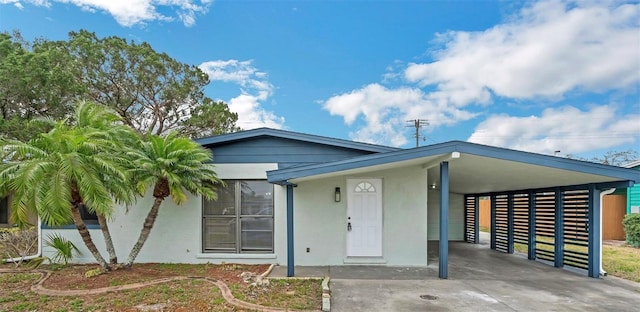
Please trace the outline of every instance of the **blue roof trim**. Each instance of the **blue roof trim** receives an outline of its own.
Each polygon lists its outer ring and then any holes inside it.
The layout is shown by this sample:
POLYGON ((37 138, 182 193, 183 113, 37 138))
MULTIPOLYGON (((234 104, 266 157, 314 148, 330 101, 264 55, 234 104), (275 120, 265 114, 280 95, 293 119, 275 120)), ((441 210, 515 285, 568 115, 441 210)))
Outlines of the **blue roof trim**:
POLYGON ((625 180, 640 182, 640 175, 637 171, 624 168, 565 158, 490 146, 461 141, 448 142, 410 149, 384 153, 368 155, 334 162, 269 171, 267 173, 268 181, 274 183, 284 183, 291 179, 335 172, 408 160, 424 157, 435 156, 455 152, 498 159, 525 163, 610 177, 625 180))
POLYGON ((267 128, 258 128, 256 129, 248 130, 208 137, 197 139, 194 141, 203 146, 209 146, 216 145, 263 136, 268 136, 314 143, 372 152, 379 153, 389 152, 401 150, 400 148, 378 145, 347 140, 307 134, 282 130, 267 128))

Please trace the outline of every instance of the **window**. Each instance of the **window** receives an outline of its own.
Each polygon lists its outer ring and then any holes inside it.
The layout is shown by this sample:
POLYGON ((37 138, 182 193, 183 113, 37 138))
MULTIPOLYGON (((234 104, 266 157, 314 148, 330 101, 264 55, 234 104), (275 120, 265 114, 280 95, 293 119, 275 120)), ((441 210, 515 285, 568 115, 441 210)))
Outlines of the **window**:
POLYGON ((273 253, 273 185, 264 180, 225 180, 226 186, 217 188, 218 196, 218 201, 203 200, 203 252, 254 253, 273 253))
POLYGON ((80 206, 80 212, 83 222, 84 220, 85 225, 97 225, 99 224, 97 215, 94 213, 88 211, 85 205, 80 206))
MULTIPOLYGON (((98 218, 96 214, 88 211, 84 204, 79 207, 81 217, 88 229, 95 229, 99 228, 98 218)), ((70 214, 69 219, 67 224, 55 226, 48 225, 43 223, 43 228, 48 229, 54 228, 55 229, 70 229, 75 228, 75 224, 70 214)))
POLYGON ((4 198, 0 198, 0 225, 8 225, 9 221, 9 204, 8 197, 2 197, 4 198))

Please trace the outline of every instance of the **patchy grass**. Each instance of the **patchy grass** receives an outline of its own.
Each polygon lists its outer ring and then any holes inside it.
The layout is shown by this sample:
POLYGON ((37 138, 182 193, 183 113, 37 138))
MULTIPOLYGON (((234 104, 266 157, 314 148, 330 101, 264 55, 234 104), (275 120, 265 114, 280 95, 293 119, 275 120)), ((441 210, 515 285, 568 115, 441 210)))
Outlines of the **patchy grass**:
POLYGON ((484 232, 490 233, 490 227, 483 226, 479 226, 479 231, 484 232))
MULTIPOLYGON (((640 249, 627 246, 619 246, 603 245, 603 268, 610 275, 637 282, 640 282, 640 249)), ((569 250, 586 253, 588 249, 587 247, 565 244, 565 250, 569 250)), ((514 246, 515 251, 523 253, 527 253, 527 245, 516 243, 514 246)), ((537 247, 544 250, 553 251, 555 247, 544 244, 538 244, 537 247)), ((550 238, 538 237, 538 240, 552 243, 553 239, 550 238)))
MULTIPOLYGON (((96 295, 70 296, 52 296, 40 295, 30 290, 31 286, 39 280, 41 274, 23 273, 0 273, 0 311, 139 311, 142 306, 153 306, 163 311, 244 311, 227 303, 216 286, 203 280, 190 280, 174 281, 131 290, 96 295)), ((139 269, 121 270, 86 279, 82 273, 95 266, 69 266, 54 272, 50 279, 45 283, 46 287, 58 289, 89 289, 128 284, 141 281, 148 281, 167 276, 205 276, 225 281, 238 299, 267 306, 318 310, 321 306, 321 280, 272 280, 269 288, 252 288, 237 276, 245 270, 262 272, 265 266, 226 265, 147 264, 149 265, 137 265, 139 269)))
POLYGON ((627 246, 617 246, 603 245, 603 264, 604 270, 608 272, 608 274, 618 277, 637 282, 640 282, 640 249, 627 246))
POLYGON ((322 304, 322 279, 271 279, 269 288, 254 287, 246 288, 237 288, 232 290, 236 298, 244 298, 243 300, 263 305, 302 310, 309 310, 318 309, 322 304))

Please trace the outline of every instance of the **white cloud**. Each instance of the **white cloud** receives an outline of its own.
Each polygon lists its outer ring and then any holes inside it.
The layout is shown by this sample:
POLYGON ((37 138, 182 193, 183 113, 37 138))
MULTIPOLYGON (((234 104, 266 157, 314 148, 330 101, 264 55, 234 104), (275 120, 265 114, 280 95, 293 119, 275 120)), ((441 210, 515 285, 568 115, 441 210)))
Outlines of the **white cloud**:
POLYGON ((346 124, 351 125, 361 114, 367 125, 352 133, 351 137, 355 140, 367 142, 383 143, 398 146, 405 145, 407 141, 405 128, 407 120, 419 118, 428 119, 431 126, 438 126, 452 124, 458 121, 472 118, 474 114, 454 108, 432 98, 421 90, 417 88, 402 87, 395 89, 388 89, 379 84, 371 84, 359 89, 332 97, 323 103, 323 108, 333 115, 338 115, 343 117, 346 124))
POLYGON ((405 71, 405 78, 422 86, 435 86, 442 97, 458 107, 477 102, 485 103, 490 100, 489 90, 499 96, 519 99, 546 98, 560 98, 568 92, 575 90, 591 92, 598 92, 631 86, 640 80, 639 62, 640 52, 639 26, 640 22, 640 4, 620 4, 616 2, 581 1, 577 2, 541 1, 523 9, 508 22, 480 32, 453 31, 437 36, 444 47, 434 53, 435 62, 409 65, 405 71))
POLYGON ((220 60, 204 62, 199 66, 204 72, 208 74, 211 81, 218 81, 234 83, 240 86, 240 95, 229 100, 228 102, 230 111, 238 113, 238 126, 244 129, 249 129, 263 127, 277 128, 278 129, 283 128, 285 119, 276 115, 272 112, 265 109, 260 105, 266 101, 272 96, 274 87, 267 79, 267 74, 256 69, 252 64, 253 60, 241 61, 232 59, 230 60, 220 60))
MULTIPOLYGON (((636 92, 640 76, 640 3, 629 4, 612 1, 570 1, 550 0, 529 4, 502 23, 483 31, 453 31, 436 35, 437 39, 431 47, 433 62, 404 64, 398 60, 388 67, 382 79, 383 84, 393 83, 400 86, 391 88, 375 83, 362 88, 336 95, 323 102, 323 107, 333 115, 342 116, 346 124, 357 127, 351 136, 355 139, 384 144, 401 145, 406 144, 406 119, 428 119, 432 128, 444 125, 451 125, 474 117, 479 107, 510 99, 532 101, 543 100, 548 103, 576 94, 585 94, 621 90, 636 92)), ((557 135, 551 130, 535 133, 540 136, 546 133, 551 136, 543 149, 553 149, 552 145, 569 145, 565 140, 555 139, 565 133, 580 133, 579 129, 588 129, 589 122, 572 125, 576 130, 564 129, 557 135)), ((492 126, 513 129, 512 121, 521 122, 527 118, 501 116, 489 118, 492 126), (501 127, 500 122, 508 123, 501 127)), ((616 127, 622 127, 622 122, 616 120, 596 130, 612 130, 616 127)), ((618 138, 612 140, 597 140, 599 147, 625 140, 618 138)), ((570 151, 586 150, 590 143, 581 143, 583 147, 571 146, 570 151)), ((496 141, 495 144, 513 147, 517 145, 511 141, 496 141)), ((488 131, 487 120, 477 130, 488 131)), ((526 150, 537 150, 537 146, 522 145, 526 150)), ((536 137, 538 145, 544 139, 536 137)))
POLYGON ((186 27, 195 25, 196 15, 206 13, 213 0, 0 0, 0 4, 12 4, 19 8, 23 8, 23 3, 39 6, 50 7, 52 2, 75 5, 86 11, 91 12, 104 11, 113 16, 120 25, 129 27, 134 25, 156 20, 165 21, 172 21, 177 17, 186 27), (162 7, 170 8, 175 11, 176 17, 167 16, 160 13, 156 10, 162 7))
POLYGON ((519 117, 503 115, 497 115, 491 116, 477 126, 474 132, 467 141, 483 144, 541 153, 551 154, 555 151, 560 150, 562 154, 572 154, 595 150, 608 148, 623 144, 632 144, 640 141, 640 114, 616 115, 616 108, 612 105, 593 106, 590 110, 583 110, 573 107, 551 108, 544 110, 540 116, 519 117))

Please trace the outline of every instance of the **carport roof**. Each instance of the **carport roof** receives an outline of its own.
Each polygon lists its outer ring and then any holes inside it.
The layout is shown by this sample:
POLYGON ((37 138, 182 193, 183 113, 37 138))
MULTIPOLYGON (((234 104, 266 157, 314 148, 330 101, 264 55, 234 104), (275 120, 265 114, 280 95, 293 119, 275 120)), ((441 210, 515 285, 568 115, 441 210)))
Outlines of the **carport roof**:
MULTIPOLYGON (((415 148, 374 154, 333 162, 275 170, 267 172, 268 181, 277 184, 297 183, 321 178, 338 176, 361 175, 380 170, 415 166, 427 169, 434 167, 444 160, 449 160, 449 168, 450 190, 455 193, 476 194, 516 190, 549 188, 559 186, 581 185, 592 183, 601 183, 609 185, 615 181, 619 187, 630 186, 640 181, 640 171, 583 161, 489 146, 460 141, 448 142, 415 148), (456 152, 460 154, 459 158, 450 158, 456 152)), ((429 181, 435 181, 432 177, 438 176, 438 170, 429 171, 429 181)))

